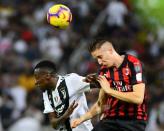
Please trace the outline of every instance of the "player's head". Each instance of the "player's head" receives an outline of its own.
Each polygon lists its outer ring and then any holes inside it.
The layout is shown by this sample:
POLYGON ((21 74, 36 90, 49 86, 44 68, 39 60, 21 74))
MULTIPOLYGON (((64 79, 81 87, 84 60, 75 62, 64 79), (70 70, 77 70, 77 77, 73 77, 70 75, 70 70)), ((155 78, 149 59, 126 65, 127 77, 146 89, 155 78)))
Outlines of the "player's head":
POLYGON ((114 66, 115 59, 114 58, 116 55, 117 54, 112 44, 109 40, 105 39, 97 39, 92 42, 90 44, 88 48, 89 51, 93 57, 93 58, 97 59, 98 63, 101 65, 109 67, 114 66))
POLYGON ((45 90, 43 89, 47 89, 53 86, 54 86, 54 81, 55 83, 54 78, 58 77, 57 76, 56 71, 57 71, 56 69, 56 65, 52 62, 48 60, 45 60, 41 61, 38 63, 37 64, 34 68, 34 74, 36 81, 36 86, 37 86, 42 89, 45 90))

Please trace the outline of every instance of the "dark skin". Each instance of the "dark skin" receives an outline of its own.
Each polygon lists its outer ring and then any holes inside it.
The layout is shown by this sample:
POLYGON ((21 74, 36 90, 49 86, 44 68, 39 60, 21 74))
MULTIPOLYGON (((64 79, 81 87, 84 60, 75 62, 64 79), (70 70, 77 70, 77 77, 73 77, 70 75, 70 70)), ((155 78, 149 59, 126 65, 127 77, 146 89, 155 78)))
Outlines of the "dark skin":
POLYGON ((94 74, 88 74, 83 81, 90 83, 91 82, 96 81, 98 77, 97 74, 93 73, 94 74))
POLYGON ((89 85, 93 88, 100 88, 101 87, 98 81, 98 75, 95 73, 91 73, 93 74, 88 74, 83 81, 91 84, 89 85))
MULTIPOLYGON (((53 73, 53 70, 46 68, 38 68, 34 70, 34 74, 36 82, 35 85, 41 89, 43 91, 48 90, 46 89, 50 89, 50 90, 55 88, 58 80, 58 78, 57 74, 53 73)), ((56 128, 59 123, 61 123, 65 122, 66 119, 70 117, 69 116, 73 113, 74 110, 78 105, 75 101, 72 103, 71 104, 67 110, 61 117, 57 118, 56 114, 55 113, 55 112, 50 113, 48 114, 50 121, 51 124, 53 128, 56 128)))

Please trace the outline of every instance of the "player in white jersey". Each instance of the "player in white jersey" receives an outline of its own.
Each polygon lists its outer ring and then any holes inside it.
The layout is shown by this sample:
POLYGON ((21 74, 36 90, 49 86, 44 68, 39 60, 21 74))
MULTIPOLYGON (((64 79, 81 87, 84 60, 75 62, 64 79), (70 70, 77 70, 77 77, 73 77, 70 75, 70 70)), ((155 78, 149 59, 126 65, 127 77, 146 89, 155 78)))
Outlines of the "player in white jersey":
POLYGON ((50 61, 45 60, 40 62, 35 66, 34 70, 34 74, 36 81, 36 86, 37 86, 43 91, 44 109, 44 113, 48 113, 49 118, 52 126, 55 130, 60 131, 91 131, 93 127, 92 126, 91 121, 89 120, 83 123, 77 127, 73 129, 71 129, 70 123, 72 119, 78 118, 80 116, 84 114, 88 111, 88 108, 86 98, 84 92, 90 90, 90 84, 87 83, 83 81, 84 77, 78 75, 78 74, 74 73, 68 74, 64 76, 61 76, 56 73, 56 67, 54 63, 50 61))

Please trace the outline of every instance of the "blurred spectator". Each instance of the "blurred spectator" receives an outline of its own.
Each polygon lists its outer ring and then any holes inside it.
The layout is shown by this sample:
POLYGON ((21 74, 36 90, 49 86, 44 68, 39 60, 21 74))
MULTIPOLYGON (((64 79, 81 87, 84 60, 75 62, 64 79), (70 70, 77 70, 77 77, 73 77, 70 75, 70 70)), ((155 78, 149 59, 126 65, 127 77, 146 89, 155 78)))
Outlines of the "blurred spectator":
POLYGON ((11 82, 11 84, 9 88, 10 88, 10 92, 9 92, 12 97, 15 104, 15 108, 12 116, 14 120, 15 119, 16 119, 20 117, 21 113, 25 110, 26 106, 26 97, 27 93, 25 89, 18 84, 18 76, 16 75, 12 75, 12 79, 13 79, 11 82))
POLYGON ((0 108, 0 113, 2 125, 2 127, 5 131, 14 121, 14 120, 12 116, 15 106, 13 105, 15 104, 12 98, 9 94, 5 93, 2 97, 2 102, 0 108))
POLYGON ((116 26, 120 27, 124 26, 124 21, 125 17, 128 13, 128 10, 124 3, 123 4, 122 0, 113 0, 110 2, 109 3, 106 10, 107 12, 107 17, 108 15, 107 22, 108 26, 112 26, 110 27, 116 26))
POLYGON ((40 44, 40 48, 41 52, 45 58, 50 59, 54 61, 58 64, 63 54, 63 50, 61 48, 61 43, 60 39, 56 36, 52 36, 51 34, 48 34, 47 38, 43 39, 40 44))
POLYGON ((10 125, 9 131, 21 131, 19 130, 24 131, 42 131, 41 123, 42 119, 42 113, 37 109, 33 107, 28 107, 25 111, 21 118, 15 122, 11 127, 10 125))
POLYGON ((161 102, 157 107, 153 107, 153 108, 150 113, 150 116, 148 124, 146 131, 163 131, 164 129, 164 102, 161 102))

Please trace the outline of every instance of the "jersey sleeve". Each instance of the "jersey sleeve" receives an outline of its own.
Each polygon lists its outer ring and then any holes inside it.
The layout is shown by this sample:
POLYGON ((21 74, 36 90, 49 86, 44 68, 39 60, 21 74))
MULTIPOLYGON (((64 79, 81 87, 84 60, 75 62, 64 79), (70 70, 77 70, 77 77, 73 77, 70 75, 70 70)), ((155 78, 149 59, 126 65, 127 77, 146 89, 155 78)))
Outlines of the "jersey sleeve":
POLYGON ((66 80, 67 86, 68 84, 69 92, 70 96, 77 93, 85 92, 90 90, 90 84, 83 81, 84 78, 86 78, 75 73, 71 73, 70 75, 66 80))
POLYGON ((49 100, 47 91, 46 90, 43 94, 44 110, 43 113, 48 114, 46 113, 54 112, 54 110, 51 105, 50 100, 49 100))
POLYGON ((133 62, 132 75, 132 80, 131 78, 132 85, 138 84, 141 83, 145 83, 143 73, 143 68, 141 63, 138 59, 138 61, 133 62))

